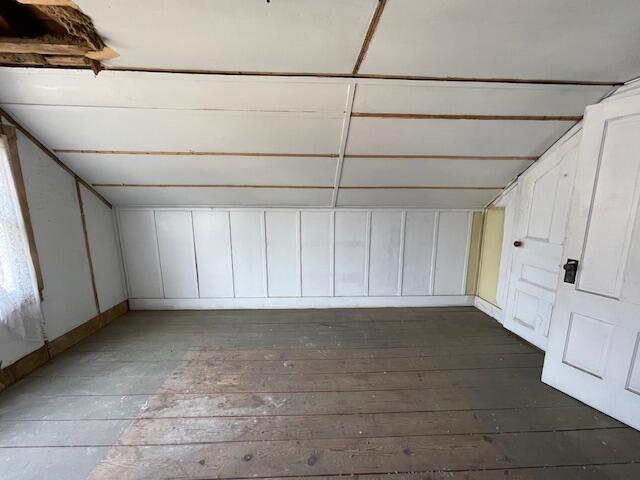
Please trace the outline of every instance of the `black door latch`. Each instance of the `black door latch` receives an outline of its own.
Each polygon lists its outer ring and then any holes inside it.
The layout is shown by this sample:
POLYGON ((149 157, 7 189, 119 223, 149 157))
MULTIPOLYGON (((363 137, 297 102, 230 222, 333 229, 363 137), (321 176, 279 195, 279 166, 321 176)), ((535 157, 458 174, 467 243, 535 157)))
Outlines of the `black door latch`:
POLYGON ((563 269, 565 270, 564 279, 565 283, 575 284, 578 266, 579 263, 578 260, 572 259, 568 259, 566 264, 563 265, 563 269))

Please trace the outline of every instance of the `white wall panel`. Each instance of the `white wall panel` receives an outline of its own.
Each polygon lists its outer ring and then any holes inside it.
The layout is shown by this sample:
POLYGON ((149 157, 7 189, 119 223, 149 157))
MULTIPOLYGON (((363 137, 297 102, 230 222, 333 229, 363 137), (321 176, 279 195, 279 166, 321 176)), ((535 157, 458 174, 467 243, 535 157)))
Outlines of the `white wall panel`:
POLYGON ((301 245, 301 271, 302 295, 308 297, 316 297, 333 296, 333 213, 325 211, 301 211, 300 215, 301 245))
POLYGON ((156 228, 153 210, 124 210, 119 212, 119 225, 125 268, 127 276, 130 298, 163 298, 164 296, 157 242, 156 228))
POLYGON ((94 194, 82 185, 80 189, 81 193, 95 281, 98 297, 100 311, 103 312, 126 299, 125 286, 123 282, 123 273, 121 267, 120 247, 116 235, 112 209, 107 206, 94 194))
POLYGON ((199 284, 200 298, 222 298, 234 296, 233 285, 233 269, 232 265, 229 222, 229 213, 216 211, 193 211, 193 225, 199 284))
POLYGON ((368 212, 348 211, 335 211, 335 296, 358 296, 367 295, 368 288, 367 281, 367 262, 369 241, 370 221, 368 212))
POLYGON ((198 298, 198 285, 195 258, 192 221, 190 211, 159 211, 155 213, 158 245, 165 298, 198 298))
POLYGON ((466 268, 468 256, 468 250, 470 218, 470 212, 439 212, 435 270, 433 295, 448 295, 465 294, 466 268))
POLYGON ((48 339, 54 339, 92 318, 97 314, 78 200, 75 179, 53 162, 46 154, 20 133, 18 133, 18 147, 35 239, 40 259, 44 282, 44 296, 43 309, 48 339))
POLYGON ((369 262, 369 296, 386 296, 399 294, 399 277, 403 221, 403 213, 399 211, 373 211, 371 215, 371 230, 369 262))
POLYGON ((299 273, 300 261, 298 212, 292 211, 266 211, 265 215, 268 293, 268 297, 289 297, 299 295, 299 273))
POLYGON ((436 212, 407 211, 406 215, 404 241, 404 259, 402 289, 402 295, 430 295, 432 291, 432 278, 436 228, 436 212))
POLYGON ((230 216, 233 267, 234 275, 234 288, 236 297, 267 297, 265 254, 264 217, 262 211, 231 211, 230 216))
MULTIPOLYGON (((155 227, 153 220, 154 209, 135 209, 120 210, 122 236, 128 272, 132 266, 145 273, 130 285, 149 288, 149 279, 160 278, 160 262, 165 292, 160 281, 155 281, 160 292, 154 297, 131 296, 150 299, 166 296, 167 301, 180 295, 193 299, 193 303, 178 303, 174 305, 199 305, 217 308, 288 305, 301 307, 326 306, 334 300, 318 300, 327 296, 353 299, 348 301, 336 300, 334 306, 357 304, 357 298, 375 297, 391 305, 439 304, 425 298, 435 295, 443 299, 464 295, 469 231, 470 211, 331 209, 324 210, 244 209, 219 210, 207 209, 182 210, 170 209, 155 209, 161 263, 154 247, 155 227), (405 303, 388 300, 396 296, 418 297, 405 303), (190 214, 193 219, 193 238, 191 231, 190 214), (197 271, 198 284, 193 280, 197 271), (195 242, 195 251, 189 244, 195 242)), ((362 305, 382 305, 363 301, 362 305)))

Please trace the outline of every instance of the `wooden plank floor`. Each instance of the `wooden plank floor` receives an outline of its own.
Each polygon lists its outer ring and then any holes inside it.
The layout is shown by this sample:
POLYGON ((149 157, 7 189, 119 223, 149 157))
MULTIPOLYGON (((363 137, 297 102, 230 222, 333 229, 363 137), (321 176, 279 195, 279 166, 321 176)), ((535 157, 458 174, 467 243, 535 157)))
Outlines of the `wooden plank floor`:
POLYGON ((189 312, 133 312, 105 328, 0 395, 0 479, 251 479, 331 479, 343 476, 368 480, 397 479, 639 479, 640 434, 539 382, 543 355, 503 330, 496 322, 472 308, 189 312))

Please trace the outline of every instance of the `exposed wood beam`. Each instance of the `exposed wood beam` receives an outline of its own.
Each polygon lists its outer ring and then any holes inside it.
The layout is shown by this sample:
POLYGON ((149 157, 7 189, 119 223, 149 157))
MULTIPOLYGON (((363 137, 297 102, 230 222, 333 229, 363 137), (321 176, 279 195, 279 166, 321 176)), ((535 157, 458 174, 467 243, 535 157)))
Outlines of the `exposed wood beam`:
POLYGON ((127 66, 105 66, 105 70, 128 72, 165 73, 192 75, 212 75, 225 76, 280 77, 323 78, 348 79, 373 79, 452 82, 471 83, 492 83, 546 85, 604 86, 622 86, 625 82, 601 80, 593 81, 575 79, 565 80, 529 78, 516 78, 504 77, 500 78, 484 77, 461 77, 419 76, 372 74, 335 73, 329 72, 282 72, 248 71, 203 70, 191 69, 146 68, 127 66))
POLYGON ((0 31, 4 31, 6 33, 12 35, 10 36, 15 36, 16 34, 15 30, 13 28, 10 24, 4 17, 1 13, 0 16, 0 31))
MULTIPOLYGON (((243 157, 277 157, 310 158, 337 158, 340 154, 326 153, 283 153, 261 152, 241 152, 175 151, 149 151, 127 150, 88 150, 66 149, 55 149, 54 152, 60 154, 80 154, 151 156, 220 156, 243 157)), ((453 155, 419 154, 410 155, 404 154, 345 154, 344 158, 377 159, 392 159, 439 160, 515 160, 513 161, 522 160, 534 161, 538 159, 538 156, 501 156, 471 155, 453 155)))
POLYGON ((61 154, 89 154, 112 155, 130 155, 153 156, 226 156, 249 157, 290 157, 313 158, 337 158, 339 154, 329 153, 290 153, 268 152, 232 152, 210 151, 150 151, 128 150, 88 150, 66 149, 56 149, 55 152, 61 154))
POLYGON ((368 186, 352 185, 342 185, 339 189, 362 190, 421 190, 425 189, 434 190, 499 190, 503 188, 502 186, 451 186, 413 185, 409 186, 397 185, 380 185, 374 186, 366 185, 368 186))
POLYGON ((387 2, 387 0, 378 0, 378 5, 377 5, 367 31, 352 73, 357 74, 366 56, 369 46, 377 28, 387 2))
POLYGON ((70 43, 46 41, 38 39, 5 38, 0 38, 0 53, 23 54, 57 55, 70 56, 83 56, 90 50, 89 47, 70 43))
POLYGON ((515 161, 520 160, 535 161, 539 158, 536 156, 493 156, 479 155, 475 156, 467 155, 440 155, 418 154, 407 155, 407 154, 353 154, 346 154, 345 158, 364 159, 388 159, 392 160, 397 159, 428 160, 476 160, 480 161, 485 160, 496 160, 515 161))
POLYGON ((319 185, 270 185, 258 184, 254 185, 250 184, 139 184, 117 183, 94 183, 93 186, 98 188, 107 187, 145 188, 238 188, 261 189, 331 189, 335 188, 331 185, 317 186, 319 185))
POLYGON ((352 117, 391 119, 433 120, 467 120, 490 121, 565 121, 576 122, 582 119, 582 115, 560 116, 538 115, 488 115, 466 114, 429 114, 407 113, 357 112, 353 112, 352 117))
POLYGON ((0 124, 3 117, 13 126, 23 134, 52 160, 60 166, 64 170, 71 175, 91 191, 106 205, 110 208, 112 208, 111 202, 109 202, 87 182, 83 179, 62 161, 49 149, 26 129, 20 124, 9 114, 0 107, 0 124))
POLYGON ((77 178, 76 179, 75 184, 81 219, 86 252, 91 280, 97 315, 101 312, 100 307, 97 287, 96 284, 92 255, 91 256, 90 244, 85 213, 84 207, 84 203, 82 199, 81 189, 81 185, 77 178))
POLYGON ((76 9, 78 9, 77 3, 76 5, 73 0, 17 0, 18 3, 30 5, 51 6, 55 6, 70 7, 76 9))
MULTIPOLYGON (((329 190, 334 189, 334 185, 325 185, 321 186, 313 185, 260 185, 238 184, 148 184, 106 183, 94 183, 93 187, 120 188, 224 188, 273 189, 312 189, 329 190)), ((341 185, 339 189, 368 190, 419 190, 423 189, 438 190, 498 190, 504 188, 500 186, 442 186, 420 185, 416 186, 390 185, 379 185, 375 186, 363 185, 341 185)))
POLYGON ((40 259, 35 238, 27 196, 17 143, 16 128, 11 126, 3 125, 0 122, 0 135, 5 135, 8 148, 8 161, 22 216, 28 244, 30 256, 32 261, 39 293, 41 297, 44 287, 44 282, 40 259))

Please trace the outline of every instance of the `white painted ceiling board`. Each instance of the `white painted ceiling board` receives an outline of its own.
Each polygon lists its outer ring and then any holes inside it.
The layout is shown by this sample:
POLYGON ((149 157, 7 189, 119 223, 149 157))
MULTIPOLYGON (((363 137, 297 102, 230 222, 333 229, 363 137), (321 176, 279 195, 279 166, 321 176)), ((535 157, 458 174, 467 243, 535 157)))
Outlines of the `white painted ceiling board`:
POLYGON ((18 68, 0 68, 0 103, 118 107, 211 110, 319 112, 344 112, 348 86, 345 82, 325 81, 312 82, 271 77, 254 78, 243 76, 231 76, 142 72, 128 72, 104 71, 97 76, 88 70, 66 70, 18 68))
POLYGON ((90 183, 163 184, 230 184, 332 186, 334 181, 337 158, 325 157, 320 158, 294 157, 197 156, 189 155, 116 155, 73 153, 60 153, 59 158, 90 183))
POLYGON ((346 158, 343 167, 341 184, 346 186, 350 185, 373 186, 452 186, 475 187, 503 187, 511 180, 527 168, 533 162, 529 160, 444 159, 363 158, 346 158))
POLYGON ((591 85, 551 85, 455 82, 406 82, 402 84, 378 81, 359 83, 355 95, 353 112, 391 112, 396 113, 478 115, 519 115, 570 116, 583 114, 585 106, 598 101, 611 90, 611 86, 591 85))
POLYGON ((398 155, 402 154, 429 155, 460 155, 531 156, 540 155, 566 131, 572 126, 574 122, 558 121, 518 121, 496 120, 442 120, 388 119, 359 117, 351 120, 346 154, 381 154, 398 155))
POLYGON ((266 113, 197 111, 193 110, 166 110, 88 107, 12 105, 6 108, 20 122, 28 125, 33 134, 50 148, 60 149, 185 151, 199 151, 305 153, 337 153, 342 125, 342 117, 337 115, 266 113))
POLYGON ((173 187, 169 188, 137 187, 96 187, 97 191, 103 195, 113 204, 117 206, 257 206, 327 206, 331 203, 332 189, 242 188, 187 188, 173 187))
POLYGON ((339 189, 337 205, 343 207, 416 207, 432 209, 480 209, 487 205, 500 191, 499 189, 493 190, 465 190, 433 189, 339 189))
POLYGON ((361 44, 376 6, 377 0, 279 0, 268 3, 262 0, 164 0, 160 8, 156 0, 78 0, 78 4, 93 20, 104 40, 121 55, 108 64, 147 68, 190 69, 236 71, 319 72, 350 72, 357 58, 361 44))
POLYGON ((640 14, 640 3, 636 0, 619 0, 613 3, 599 0, 539 0, 535 1, 519 0, 512 1, 496 0, 404 0, 388 2, 359 73, 417 76, 484 78, 507 78, 592 81, 625 81, 640 75, 640 30, 637 25, 640 14))

